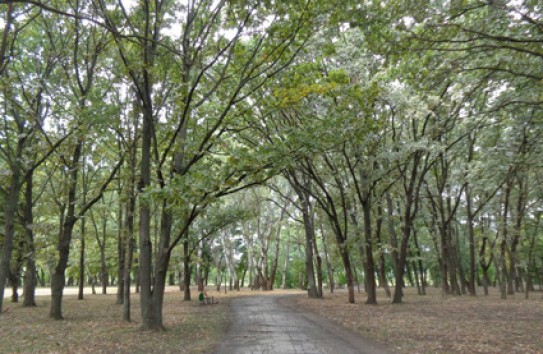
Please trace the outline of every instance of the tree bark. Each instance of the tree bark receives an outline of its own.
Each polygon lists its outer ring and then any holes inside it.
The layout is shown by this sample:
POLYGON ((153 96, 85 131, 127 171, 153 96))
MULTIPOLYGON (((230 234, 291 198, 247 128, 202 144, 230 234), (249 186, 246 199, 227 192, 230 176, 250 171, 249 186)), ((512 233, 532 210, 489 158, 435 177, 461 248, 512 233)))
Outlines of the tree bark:
POLYGON ((305 269, 308 282, 307 286, 308 298, 318 298, 318 290, 315 281, 315 277, 313 261, 313 254, 315 238, 315 233, 313 219, 310 210, 310 206, 309 195, 307 191, 310 187, 310 183, 307 179, 304 183, 306 185, 302 187, 295 185, 293 186, 301 202, 301 208, 303 220, 305 235, 306 246, 305 247, 305 269))
POLYGON ((377 210, 378 214, 376 222, 376 230, 375 235, 377 243, 379 250, 379 255, 378 278, 379 282, 385 291, 387 297, 390 298, 391 294, 386 275, 386 269, 385 254, 383 248, 383 244, 382 240, 381 235, 383 216, 383 212, 381 203, 379 203, 377 210))
MULTIPOLYGON (((6 285, 6 281, 10 272, 10 264, 13 251, 13 245, 15 233, 15 219, 19 198, 21 171, 21 160, 23 152, 25 137, 18 138, 15 156, 15 158, 12 163, 11 170, 11 179, 6 200, 4 207, 4 221, 5 225, 4 236, 4 240, 2 246, 2 256, 0 264, 0 314, 3 313, 3 305, 4 293, 6 285)), ((23 126, 19 125, 19 133, 22 133, 23 126)))
POLYGON ((62 304, 63 292, 65 285, 65 272, 67 265, 69 256, 70 244, 73 232, 74 225, 77 220, 75 212, 77 185, 77 179, 80 167, 79 164, 83 148, 83 140, 78 140, 74 149, 71 165, 71 170, 69 177, 68 198, 66 216, 59 236, 58 251, 58 262, 55 268, 54 272, 51 276, 51 290, 52 298, 49 316, 54 319, 58 320, 63 319, 62 310, 62 304))
POLYGON ((469 183, 466 183, 465 190, 464 190, 466 202, 466 213, 468 233, 469 253, 469 277, 468 288, 470 296, 476 296, 476 292, 475 275, 476 271, 475 256, 475 241, 474 224, 472 208, 472 204, 471 192, 469 183))
POLYGON ((286 290, 286 281, 288 268, 290 253, 290 242, 291 238, 290 229, 290 224, 287 224, 287 241, 285 254, 285 258, 283 267, 282 278, 281 288, 286 290))
POLYGON ((334 271, 330 261, 328 250, 327 248, 327 244, 322 223, 321 224, 321 233, 323 242, 323 246, 328 275, 329 281, 330 292, 333 293, 335 288, 334 273, 334 271))
POLYGON ((26 239, 25 246, 26 244, 25 251, 27 255, 26 260, 26 268, 24 282, 24 296, 23 307, 32 307, 36 306, 35 297, 35 289, 37 284, 36 265, 35 259, 36 257, 34 244, 33 223, 34 225, 33 208, 33 179, 34 171, 30 170, 26 176, 25 200, 24 209, 24 223, 26 239))

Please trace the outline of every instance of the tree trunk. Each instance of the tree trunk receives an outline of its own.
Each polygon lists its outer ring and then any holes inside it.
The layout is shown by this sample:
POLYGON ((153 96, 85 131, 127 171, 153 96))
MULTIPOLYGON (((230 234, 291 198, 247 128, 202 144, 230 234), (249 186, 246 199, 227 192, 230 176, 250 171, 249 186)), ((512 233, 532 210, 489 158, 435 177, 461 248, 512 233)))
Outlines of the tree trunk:
POLYGON ((335 288, 334 275, 333 269, 329 258, 329 254, 328 252, 326 240, 322 223, 321 224, 321 234, 323 242, 323 246, 328 275, 329 281, 330 292, 333 293, 335 288))
POLYGON ((446 205, 442 205, 440 209, 440 215, 442 227, 445 237, 446 247, 448 252, 445 256, 448 263, 448 267, 449 277, 451 289, 451 293, 455 295, 460 295, 461 293, 457 277, 457 254, 456 247, 453 236, 453 232, 451 220, 449 220, 449 217, 452 213, 451 209, 451 205, 450 188, 447 188, 448 192, 448 196, 446 199, 446 205))
POLYGON ((290 226, 291 225, 287 224, 287 241, 285 255, 285 259, 283 267, 282 278, 281 288, 286 290, 286 281, 288 268, 290 252, 290 243, 291 237, 290 230, 290 226))
POLYGON ((0 265, 0 315, 3 311, 3 305, 4 293, 6 285, 6 281, 10 272, 10 264, 13 251, 13 245, 15 233, 15 219, 19 198, 21 171, 21 166, 20 166, 24 143, 25 138, 19 138, 17 145, 16 156, 11 167, 11 180, 4 208, 4 238, 1 250, 2 255, 0 265))
POLYGON ((344 266, 346 274, 348 291, 348 302, 351 303, 355 303, 354 288, 354 281, 353 272, 348 252, 345 246, 340 246, 340 253, 344 266))
MULTIPOLYGON (((124 225, 124 216, 123 205, 119 200, 118 222, 119 228, 117 240, 117 251, 118 261, 117 276, 119 280, 117 286, 116 304, 122 305, 124 301, 124 276, 126 257, 126 251, 127 241, 125 238, 126 234, 123 230, 122 225, 124 225)), ((121 192, 121 186, 119 182, 119 195, 121 192)))
POLYGON ((315 239, 313 243, 314 247, 314 253, 316 256, 317 276, 318 295, 319 299, 323 297, 323 283, 322 262, 322 258, 319 253, 317 245, 317 240, 315 239))
POLYGON ((185 235, 184 234, 183 247, 184 256, 183 259, 183 263, 184 285, 184 301, 191 301, 190 284, 191 275, 190 260, 190 256, 188 234, 188 229, 185 235))
MULTIPOLYGON (((401 282, 400 286, 395 286, 395 291, 403 292, 403 273, 402 273, 402 277, 398 278, 397 275, 400 271, 399 248, 398 243, 398 239, 396 231, 393 220, 394 220, 394 204, 392 198, 389 193, 386 193, 387 211, 388 218, 387 219, 387 226, 388 232, 390 236, 390 242, 392 249, 391 255, 393 267, 394 269, 395 281, 398 281, 399 278, 401 282)), ((397 296, 401 299, 402 293, 397 296)), ((404 272, 402 268, 401 272, 404 272)))
MULTIPOLYGON (((305 234, 306 247, 305 248, 305 266, 308 283, 307 287, 308 297, 311 298, 318 298, 318 290, 315 281, 315 277, 313 263, 313 253, 315 238, 315 234, 312 216, 310 212, 310 207, 309 194, 300 187, 294 187, 302 203, 302 212, 305 234)), ((306 185, 305 188, 309 188, 309 182, 306 181, 306 185)))
POLYGON ((123 281, 124 285, 123 290, 123 319, 126 321, 131 321, 131 300, 130 296, 131 278, 131 270, 133 261, 134 247, 135 243, 134 234, 134 223, 135 201, 135 197, 133 192, 135 179, 134 174, 130 171, 129 188, 129 196, 128 200, 125 224, 125 235, 124 239, 126 243, 126 254, 123 274, 124 278, 123 281))
POLYGON ((378 279, 380 284, 384 289, 387 297, 390 298, 391 294, 386 275, 386 269, 385 254, 383 248, 383 244, 381 236, 383 213, 381 203, 379 203, 378 208, 378 217, 376 221, 376 230, 375 234, 377 243, 379 250, 379 256, 378 279))
POLYGON ((505 187, 503 204, 503 208, 501 228, 500 258, 500 267, 501 275, 500 288, 501 298, 506 300, 507 296, 507 266, 506 255, 507 251, 508 231, 508 219, 510 199, 511 189, 511 176, 507 180, 505 187))
POLYGON ((35 259, 36 257, 34 243, 33 225, 34 221, 33 214, 33 171, 29 171, 26 177, 25 202, 24 209, 24 223, 26 239, 25 245, 26 245, 25 251, 27 255, 26 260, 26 268, 24 282, 24 296, 23 307, 32 307, 36 306, 35 297, 35 291, 37 280, 35 259))
POLYGON ((203 244, 203 240, 197 244, 197 255, 196 276, 196 281, 198 292, 202 292, 204 288, 202 272, 203 268, 202 262, 203 244))
POLYGON ((468 230, 469 256, 469 279, 468 284, 469 294, 472 296, 476 296, 475 275, 476 271, 475 256, 475 245, 474 222, 473 217, 470 185, 467 182, 465 188, 466 210, 467 226, 468 230))
MULTIPOLYGON (((86 218, 81 219, 81 225, 80 230, 81 234, 80 236, 81 240, 80 244, 79 265, 79 271, 78 294, 78 300, 84 300, 85 269, 85 247, 86 225, 86 218)), ((83 166, 82 171, 82 186, 83 190, 82 195, 82 200, 83 204, 86 204, 86 199, 88 188, 88 184, 87 175, 85 172, 85 166, 83 166)))
POLYGON ((282 216, 278 227, 276 239, 275 256, 272 264, 272 268, 270 278, 270 290, 273 290, 276 275, 278 266, 279 255, 280 251, 280 237, 282 226, 282 216))
MULTIPOLYGON (((416 230, 413 230, 413 237, 417 254, 418 259, 418 275, 421 288, 419 295, 426 295, 426 284, 425 273, 419 244, 416 230)), ((415 266, 414 269, 417 269, 415 266)))
POLYGON ((107 217, 102 216, 102 241, 100 245, 100 256, 101 272, 101 276, 102 294, 107 294, 108 278, 106 259, 106 253, 105 255, 106 247, 107 224, 107 217))
POLYGON ((364 239, 365 249, 365 266, 366 274, 365 278, 367 286, 367 297, 366 304, 377 304, 376 288, 375 273, 375 268, 373 256, 373 244, 371 224, 371 200, 368 194, 365 201, 362 205, 363 211, 365 241, 364 239))
POLYGON ((80 168, 79 163, 83 148, 83 141, 79 139, 74 149, 71 165, 71 171, 69 175, 69 185, 68 194, 67 213, 60 234, 58 249, 58 261, 54 273, 51 277, 51 293, 52 298, 49 316, 54 319, 63 319, 62 310, 62 300, 65 283, 65 272, 69 258, 70 244, 76 219, 75 211, 78 173, 80 168))
MULTIPOLYGON (((151 207, 148 202, 140 202, 139 235, 139 247, 140 253, 138 265, 139 269, 140 299, 142 323, 142 329, 148 329, 161 330, 163 326, 156 317, 152 293, 152 260, 151 223, 151 207)), ((143 105, 143 115, 142 140, 140 170, 140 179, 138 187, 140 193, 144 193, 150 185, 151 149, 153 122, 153 115, 150 92, 147 92, 147 97, 141 99, 147 103, 143 105)))
POLYGON ((513 238, 511 244, 510 251, 509 274, 510 274, 508 288, 508 292, 511 296, 516 292, 521 292, 522 282, 522 277, 517 275, 517 248, 519 244, 525 211, 525 196, 527 192, 525 190, 525 184, 521 176, 517 176, 519 193, 515 213, 515 221, 513 227, 513 238))

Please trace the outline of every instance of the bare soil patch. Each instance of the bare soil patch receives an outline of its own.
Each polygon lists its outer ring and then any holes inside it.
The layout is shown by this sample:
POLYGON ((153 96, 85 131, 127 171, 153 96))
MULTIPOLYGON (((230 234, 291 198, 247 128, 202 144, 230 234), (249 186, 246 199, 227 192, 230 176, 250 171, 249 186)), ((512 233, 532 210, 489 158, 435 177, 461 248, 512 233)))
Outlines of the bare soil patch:
POLYGON ((0 315, 0 353, 209 353, 218 342, 228 322, 228 297, 210 292, 221 303, 210 306, 200 306, 197 300, 197 293, 193 292, 193 300, 189 302, 183 301, 183 295, 175 286, 167 289, 164 301, 164 323, 167 329, 163 332, 140 331, 141 319, 138 294, 133 294, 131 314, 133 321, 129 323, 122 320, 122 305, 115 305, 116 295, 85 295, 85 300, 77 300, 76 295, 66 295, 63 304, 63 313, 65 318, 62 322, 53 320, 48 317, 50 301, 48 296, 37 296, 37 308, 24 308, 19 304, 13 304, 6 300, 7 313, 0 315))
MULTIPOLYGON (((132 294, 131 322, 122 321, 122 305, 115 305, 116 294, 100 295, 85 294, 85 300, 77 300, 74 289, 67 289, 63 304, 64 321, 55 321, 48 317, 50 301, 50 296, 37 296, 37 308, 25 308, 6 299, 4 303, 9 312, 0 315, 0 353, 162 353, 186 353, 203 354, 213 353, 227 329, 230 321, 230 300, 235 297, 244 296, 284 294, 305 294, 299 291, 279 291, 267 292, 243 290, 239 291, 218 292, 210 287, 206 288, 208 295, 214 297, 218 304, 201 306, 197 300, 198 292, 192 289, 192 301, 183 301, 183 295, 177 287, 167 287, 164 301, 163 316, 166 332, 141 331, 141 316, 139 302, 139 294, 132 294)), ((48 289, 41 289, 36 293, 46 293, 48 289)))
POLYGON ((122 321, 122 305, 115 305, 115 295, 85 295, 85 301, 77 300, 75 295, 66 295, 63 307, 65 321, 55 321, 48 318, 50 296, 37 296, 37 308, 24 308, 19 304, 11 304, 7 298, 5 304, 9 311, 0 316, 0 353, 213 353, 229 325, 231 317, 229 303, 232 298, 243 296, 290 294, 299 294, 285 299, 297 306, 330 319, 361 334, 365 337, 379 341, 401 353, 522 353, 528 354, 543 353, 543 299, 541 293, 531 294, 531 298, 526 301, 521 293, 502 301, 496 289, 488 296, 442 297, 439 289, 429 289, 429 295, 419 297, 413 289, 407 289, 403 305, 392 305, 383 292, 378 294, 379 305, 365 305, 365 293, 356 293, 356 304, 348 304, 346 292, 326 293, 324 300, 311 300, 306 298, 306 292, 276 290, 269 292, 241 290, 224 293, 208 288, 206 292, 220 303, 209 306, 199 306, 197 299, 197 291, 193 291, 193 301, 185 302, 178 288, 171 287, 167 289, 164 304, 164 323, 167 329, 163 332, 148 332, 139 330, 141 323, 138 293, 132 296, 132 323, 122 321))
POLYGON ((326 293, 323 300, 311 300, 304 296, 292 298, 296 305, 330 319, 367 337, 381 342, 401 353, 518 353, 528 354, 543 353, 543 301, 541 293, 531 294, 531 299, 525 300, 523 294, 517 294, 504 300, 500 298, 496 290, 492 290, 489 296, 480 295, 472 297, 466 295, 458 297, 452 296, 442 297, 440 289, 431 288, 426 296, 416 295, 416 290, 407 289, 403 304, 393 305, 383 292, 378 294, 378 305, 365 305, 366 296, 363 292, 356 294, 356 304, 348 304, 346 291, 338 291, 334 294, 326 293))

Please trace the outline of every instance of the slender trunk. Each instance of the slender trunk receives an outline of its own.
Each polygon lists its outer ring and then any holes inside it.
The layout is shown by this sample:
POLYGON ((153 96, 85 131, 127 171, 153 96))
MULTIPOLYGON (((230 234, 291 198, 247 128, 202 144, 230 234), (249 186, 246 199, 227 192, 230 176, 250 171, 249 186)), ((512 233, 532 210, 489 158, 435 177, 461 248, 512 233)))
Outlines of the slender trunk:
POLYGON ((11 176, 11 181, 6 201, 4 207, 4 236, 1 251, 2 255, 0 265, 0 314, 3 313, 3 305, 4 293, 6 285, 6 281, 10 272, 10 264, 13 251, 13 244, 15 233, 15 219, 19 198, 21 171, 21 166, 20 166, 24 143, 24 138, 19 138, 17 148, 16 156, 12 165, 11 176))
POLYGON ((469 280, 468 285, 469 293, 472 297, 476 295, 475 276, 476 271, 475 256, 475 243, 474 222, 473 218, 471 194, 470 185, 466 184, 464 192, 465 192, 466 206, 466 214, 467 220, 469 251, 469 280))
POLYGON ((77 180, 79 169, 79 163, 83 148, 83 140, 78 140, 74 150, 71 166, 71 171, 69 175, 69 183, 67 211, 66 217, 60 233, 60 237, 58 247, 58 262, 51 277, 51 303, 49 316, 54 319, 63 319, 62 310, 62 302, 63 292, 65 285, 65 272, 68 263, 70 246, 74 226, 77 219, 75 213, 77 185, 77 180))
POLYGON ((33 228, 34 219, 33 216, 33 171, 29 171, 26 177, 25 202, 24 209, 24 223, 26 239, 26 268, 24 282, 24 296, 23 307, 32 307, 36 306, 35 297, 35 291, 37 280, 36 272, 34 239, 33 228))
MULTIPOLYGON (((81 221, 80 233, 81 232, 80 239, 81 237, 80 243, 79 266, 79 273, 78 296, 78 300, 84 300, 85 269, 85 250, 86 222, 86 218, 83 218, 81 221)), ((85 167, 83 164, 82 171, 82 186, 83 190, 82 195, 82 199, 83 205, 86 204, 87 193, 88 189, 88 177, 85 171, 85 167)))
POLYGON ((422 295, 426 295, 426 283, 424 267, 422 259, 422 256, 419 244, 416 230, 413 230, 413 235, 418 261, 418 274, 421 287, 421 292, 418 294, 422 295))
POLYGON ((376 230, 375 234, 377 243, 379 250, 379 258, 378 275, 378 279, 380 284, 384 289, 387 297, 390 298, 391 294, 386 275, 386 269, 385 254, 383 248, 383 244, 381 236, 383 216, 383 212, 382 207, 380 202, 377 209, 378 215, 376 222, 376 230))
MULTIPOLYGON (((118 261, 117 276, 119 280, 117 286, 116 304, 122 305, 124 301, 124 288, 125 284, 124 280, 124 276, 126 257, 126 251, 127 241, 125 238, 126 233, 123 231, 122 227, 119 227, 117 241, 117 251, 118 261)), ((124 211, 123 205, 119 200, 118 221, 118 225, 124 225, 124 211)), ((119 194, 121 191, 121 187, 119 184, 119 194)))
POLYGON ((515 214, 515 221, 513 227, 513 238, 511 244, 510 251, 509 274, 510 274, 508 288, 508 292, 511 296, 516 291, 521 293, 522 281, 522 277, 517 274, 518 271, 517 266, 517 248, 519 244, 525 209, 525 201, 524 197, 525 193, 524 182, 521 177, 518 177, 519 185, 519 194, 518 196, 515 214))
POLYGON ((290 226, 291 225, 287 224, 287 242, 286 247, 285 258, 283 267, 282 278, 281 288, 286 290, 286 282, 288 266, 289 262, 290 252, 290 241, 291 237, 290 230, 290 226))
MULTIPOLYGON (((308 298, 318 298, 318 290, 315 282, 315 278, 313 260, 313 253, 315 238, 315 234, 312 216, 310 212, 309 194, 300 187, 295 188, 299 196, 302 204, 302 212, 305 234, 306 247, 305 252, 305 266, 308 283, 307 286, 308 298)), ((309 188, 309 182, 306 182, 305 188, 309 188)))
POLYGON ((355 303, 354 288, 354 281, 353 272, 351 264, 349 255, 347 250, 346 247, 340 247, 340 253, 344 266, 346 274, 348 291, 348 302, 351 303, 355 303))
POLYGON ((190 256, 188 234, 188 229, 184 235, 183 244, 183 262, 184 284, 184 301, 191 301, 190 284, 191 275, 190 260, 190 256))
POLYGON ((108 278, 106 259, 106 253, 105 255, 106 247, 107 224, 107 217, 102 215, 102 241, 100 245, 100 254, 101 274, 100 274, 102 289, 102 294, 107 294, 108 278))
POLYGON ((407 265, 406 262, 409 240, 413 226, 414 217, 418 208, 416 196, 418 193, 418 189, 415 194, 415 180, 417 173, 417 165, 416 162, 411 172, 410 182, 408 187, 406 190, 406 197, 402 231, 402 238, 398 263, 398 267, 396 275, 396 281, 394 294, 392 303, 402 303, 403 291, 403 282, 404 270, 407 265))
POLYGON ((134 235, 134 221, 135 203, 134 186, 135 178, 134 173, 130 172, 129 187, 128 193, 129 193, 125 223, 125 235, 124 239, 126 243, 126 247, 125 267, 123 274, 124 278, 123 280, 124 284, 123 291, 123 319, 126 321, 131 321, 131 300, 130 296, 131 278, 131 271, 133 260, 135 242, 134 235))
POLYGON ((323 283, 322 262, 322 258, 319 253, 317 244, 316 239, 315 239, 313 243, 314 247, 314 253, 316 256, 317 276, 318 297, 321 298, 323 297, 323 283))
POLYGON ((196 276, 196 281, 198 292, 202 292, 204 288, 202 272, 203 270, 202 258, 203 248, 203 244, 203 240, 197 244, 197 255, 196 276))
POLYGON ((501 233, 502 239, 500 245, 500 268, 501 273, 500 290, 501 298, 506 300, 507 296, 507 264, 506 255, 507 251, 508 231, 508 219, 511 189, 511 182, 509 178, 506 184, 504 193, 503 210, 501 225, 501 233))
POLYGON ((375 273, 375 268, 373 256, 373 241, 371 223, 371 200, 369 194, 366 198, 366 202, 362 204, 364 221, 365 247, 365 256, 366 274, 365 278, 367 285, 367 297, 366 304, 377 304, 376 288, 375 273))
POLYGON ((247 256, 248 264, 248 287, 252 290, 256 289, 255 288, 254 283, 254 260, 253 251, 252 246, 253 248, 252 241, 252 236, 248 236, 250 237, 248 244, 248 258, 247 256))
MULTIPOLYGON (((387 211, 388 216, 387 221, 387 227, 390 239, 390 243, 392 248, 391 256, 394 270, 394 274, 397 275, 400 271, 399 266, 400 268, 399 254, 398 250, 399 250, 398 244, 396 230, 394 226, 394 206, 392 198, 389 193, 386 193, 387 211)), ((402 291, 403 281, 403 275, 402 277, 400 286, 395 288, 402 291)), ((395 276, 395 282, 399 278, 395 276)))
POLYGON ((461 293, 458 282, 457 275, 457 270, 458 268, 456 258, 457 260, 456 246, 454 241, 453 234, 452 223, 447 219, 451 214, 451 205, 450 188, 447 188, 448 192, 448 196, 446 199, 446 205, 442 207, 443 211, 440 215, 442 226, 445 233, 446 242, 448 251, 446 257, 448 264, 449 277, 451 289, 452 294, 456 295, 460 295, 461 293))
POLYGON ((459 235, 458 224, 456 224, 454 229, 455 239, 456 247, 455 245, 456 257, 456 263, 458 268, 458 272, 460 279, 461 294, 466 294, 466 278, 465 274, 464 269, 462 266, 462 255, 459 249, 458 245, 460 245, 459 239, 459 235))
POLYGON ((534 255, 536 236, 538 234, 541 215, 541 212, 538 212, 535 219, 537 222, 535 229, 530 240, 528 255, 528 264, 526 268, 526 277, 525 298, 528 299, 529 297, 529 291, 533 291, 532 278, 530 268, 533 264, 535 267, 534 260, 534 255))
POLYGON ((276 239, 275 256, 272 264, 272 268, 270 278, 270 290, 273 290, 273 288, 275 281, 276 274, 277 272, 278 264, 280 249, 280 240, 281 240, 280 236, 282 227, 281 228, 282 223, 280 222, 278 227, 276 239))
POLYGON ((313 260, 313 243, 315 242, 314 237, 314 231, 311 222, 308 218, 308 215, 304 215, 304 220, 306 241, 305 264, 306 274, 308 283, 307 286, 308 297, 313 298, 318 298, 318 292, 317 287, 315 282, 315 278, 313 260))
MULTIPOLYGON (((162 323, 158 323, 154 311, 152 299, 152 259, 153 261, 151 234, 151 206, 149 201, 143 201, 140 203, 139 232, 139 249, 140 253, 138 262, 139 272, 140 297, 142 324, 142 329, 162 329, 162 323)), ((153 114, 150 97, 144 97, 149 103, 145 104, 143 108, 142 142, 141 153, 140 178, 138 189, 142 195, 150 185, 151 149, 153 122, 153 114)))
POLYGON ((327 244, 322 223, 321 224, 321 234, 323 242, 323 246, 326 264, 327 265, 327 269, 330 291, 332 294, 334 291, 335 285, 334 278, 334 274, 329 255, 327 247, 327 244))

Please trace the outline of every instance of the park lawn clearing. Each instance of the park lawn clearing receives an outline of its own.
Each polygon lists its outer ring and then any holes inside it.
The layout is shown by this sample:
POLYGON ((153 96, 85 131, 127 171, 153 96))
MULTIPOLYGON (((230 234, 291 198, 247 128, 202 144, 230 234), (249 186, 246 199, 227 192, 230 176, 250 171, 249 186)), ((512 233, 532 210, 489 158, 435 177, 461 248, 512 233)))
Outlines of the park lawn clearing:
POLYGON ((501 300, 497 289, 491 289, 489 297, 482 295, 482 289, 478 289, 478 296, 442 296, 440 289, 429 288, 427 296, 419 296, 413 288, 405 291, 404 303, 393 305, 380 289, 378 295, 378 305, 365 305, 366 296, 364 292, 357 293, 355 297, 356 304, 348 304, 346 292, 340 290, 332 294, 325 292, 322 300, 313 300, 303 296, 290 299, 301 309, 311 311, 351 329, 366 337, 379 341, 399 353, 493 353, 517 353, 530 354, 543 353, 543 301, 541 293, 532 293, 527 301, 522 293, 501 300))
POLYGON ((308 299, 306 292, 291 290, 276 290, 268 292, 243 290, 239 291, 218 292, 208 287, 207 292, 220 303, 209 306, 200 306, 197 299, 198 293, 195 289, 191 292, 193 300, 189 302, 183 301, 183 294, 175 287, 168 287, 165 295, 163 312, 166 332, 140 331, 141 321, 138 294, 132 294, 132 323, 122 321, 122 306, 115 304, 116 295, 85 295, 85 300, 77 300, 75 295, 66 295, 63 303, 64 321, 56 321, 48 318, 50 296, 37 296, 37 308, 24 308, 19 304, 5 303, 9 311, 0 316, 0 353, 213 353, 226 331, 231 320, 229 303, 232 298, 244 296, 291 295, 282 300, 303 310, 311 311, 351 329, 367 338, 379 341, 398 353, 518 353, 528 354, 543 353, 543 301, 541 293, 532 293, 527 301, 521 293, 501 300, 496 289, 491 289, 490 296, 483 296, 480 288, 478 296, 442 297, 439 289, 428 288, 429 295, 419 297, 413 289, 406 289, 403 304, 393 305, 380 289, 378 295, 378 305, 365 305, 365 292, 356 293, 356 304, 348 304, 346 291, 339 290, 332 294, 325 292, 325 298, 317 300, 308 299))
POLYGON ((199 306, 196 291, 191 292, 193 300, 188 302, 183 301, 183 294, 176 287, 169 287, 165 295, 163 312, 166 331, 158 332, 140 330, 141 318, 139 303, 139 294, 132 294, 131 299, 132 305, 131 312, 132 322, 122 321, 123 305, 115 305, 116 295, 85 295, 85 300, 77 300, 77 295, 65 295, 63 302, 63 312, 65 319, 61 321, 52 320, 48 317, 50 300, 49 296, 36 296, 38 308, 25 308, 18 304, 13 304, 6 300, 6 307, 10 309, 0 317, 0 353, 209 353, 213 351, 227 327, 229 310, 228 303, 231 292, 227 295, 213 292, 213 296, 221 302, 212 306, 199 306))
POLYGON ((166 330, 161 332, 140 330, 141 324, 141 316, 139 304, 139 294, 131 294, 131 322, 122 321, 123 305, 116 305, 116 295, 86 294, 84 300, 77 300, 77 295, 65 295, 63 302, 64 321, 53 320, 48 317, 50 301, 50 296, 36 296, 37 308, 23 308, 20 303, 14 304, 5 299, 5 304, 8 311, 0 316, 0 353, 175 353, 206 354, 214 352, 227 330, 231 320, 229 302, 234 298, 242 296, 259 296, 289 294, 306 294, 299 290, 276 290, 267 292, 246 290, 224 292, 224 286, 220 292, 213 287, 207 287, 208 296, 213 296, 217 304, 200 306, 196 288, 191 289, 192 301, 183 301, 183 294, 178 287, 170 286, 166 288, 163 310, 163 319, 166 330))

